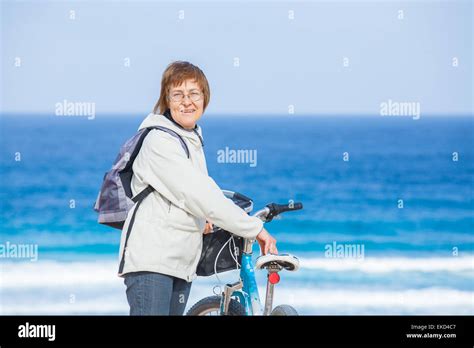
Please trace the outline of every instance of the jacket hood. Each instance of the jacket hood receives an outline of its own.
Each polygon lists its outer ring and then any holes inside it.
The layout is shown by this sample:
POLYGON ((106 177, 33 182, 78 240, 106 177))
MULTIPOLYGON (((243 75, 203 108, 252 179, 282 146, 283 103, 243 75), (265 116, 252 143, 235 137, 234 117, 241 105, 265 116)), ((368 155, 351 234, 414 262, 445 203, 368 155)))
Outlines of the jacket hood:
POLYGON ((164 115, 150 113, 142 122, 139 127, 139 130, 150 127, 159 126, 165 127, 170 129, 174 131, 184 138, 189 140, 197 145, 202 145, 203 147, 202 132, 201 127, 197 125, 193 130, 188 130, 183 128, 175 122, 172 119, 170 115, 167 117, 164 115))

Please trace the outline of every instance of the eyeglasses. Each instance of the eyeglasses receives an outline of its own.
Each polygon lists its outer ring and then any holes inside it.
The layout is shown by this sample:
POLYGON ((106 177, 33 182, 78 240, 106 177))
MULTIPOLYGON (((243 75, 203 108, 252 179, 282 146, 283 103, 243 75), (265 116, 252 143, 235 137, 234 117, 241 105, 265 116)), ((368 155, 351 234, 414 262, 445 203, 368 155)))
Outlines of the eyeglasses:
MULTIPOLYGON (((170 98, 172 101, 177 102, 181 102, 185 97, 185 95, 183 93, 179 92, 173 92, 175 93, 171 93, 170 98)), ((191 101, 196 102, 202 99, 202 94, 198 92, 193 92, 188 95, 187 95, 190 99, 191 101)))

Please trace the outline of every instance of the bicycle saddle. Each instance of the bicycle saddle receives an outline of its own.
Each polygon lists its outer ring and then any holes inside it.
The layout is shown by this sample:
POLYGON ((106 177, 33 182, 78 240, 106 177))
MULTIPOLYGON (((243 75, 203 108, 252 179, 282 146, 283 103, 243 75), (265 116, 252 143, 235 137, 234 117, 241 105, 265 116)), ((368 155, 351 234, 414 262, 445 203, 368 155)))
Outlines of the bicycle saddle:
POLYGON ((273 264, 276 264, 289 271, 295 271, 299 269, 299 259, 294 256, 290 254, 266 254, 268 255, 259 256, 256 260, 255 269, 263 269, 273 264))

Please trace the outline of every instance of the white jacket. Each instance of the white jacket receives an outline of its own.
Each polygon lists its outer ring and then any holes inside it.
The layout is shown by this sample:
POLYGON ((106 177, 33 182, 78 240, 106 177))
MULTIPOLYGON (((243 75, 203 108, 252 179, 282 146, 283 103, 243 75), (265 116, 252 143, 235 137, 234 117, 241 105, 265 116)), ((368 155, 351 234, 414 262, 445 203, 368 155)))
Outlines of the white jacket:
MULTIPOLYGON (((187 158, 185 151, 176 137, 159 130, 151 130, 145 139, 140 151, 133 164, 132 191, 134 196, 150 184, 156 190, 146 197, 138 208, 125 250, 123 271, 118 276, 122 276, 129 272, 150 271, 174 276, 190 282, 196 278, 196 269, 201 253, 203 232, 207 218, 216 225, 234 234, 248 238, 255 238, 262 229, 264 223, 259 219, 248 215, 223 194, 220 188, 208 174, 202 144, 195 132, 182 129, 162 115, 150 114, 142 123, 138 129, 154 126, 164 126, 181 135, 189 148, 190 158, 187 158)), ((129 213, 122 231, 119 262, 122 258, 127 231, 135 206, 129 213)), ((197 130, 201 136, 201 130, 198 126, 197 130)))

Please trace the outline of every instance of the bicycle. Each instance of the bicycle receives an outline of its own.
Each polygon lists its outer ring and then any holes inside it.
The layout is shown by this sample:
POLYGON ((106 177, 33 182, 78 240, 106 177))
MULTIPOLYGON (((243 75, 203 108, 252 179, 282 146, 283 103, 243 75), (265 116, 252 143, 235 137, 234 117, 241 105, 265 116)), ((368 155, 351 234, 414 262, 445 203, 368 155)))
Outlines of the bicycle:
MULTIPOLYGON (((266 269, 268 273, 264 308, 262 309, 252 261, 252 255, 253 245, 256 240, 243 238, 243 249, 241 254, 240 277, 239 281, 231 284, 226 284, 221 294, 204 298, 199 301, 190 308, 186 315, 222 315, 240 316, 263 315, 281 315, 285 316, 298 315, 297 311, 290 305, 283 304, 272 309, 273 303, 274 286, 280 281, 279 272, 283 270, 297 271, 299 267, 299 259, 289 254, 269 254, 260 256, 256 259, 255 270, 266 269)), ((259 218, 266 223, 271 222, 275 217, 284 212, 303 209, 303 204, 290 202, 289 204, 281 204, 271 203, 252 215, 259 218)), ((241 194, 230 191, 223 191, 226 196, 231 199, 249 214, 253 207, 252 200, 241 194)))

